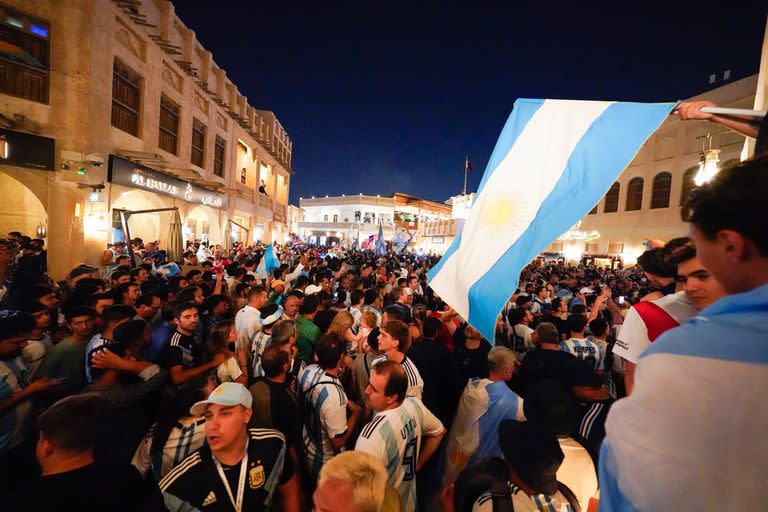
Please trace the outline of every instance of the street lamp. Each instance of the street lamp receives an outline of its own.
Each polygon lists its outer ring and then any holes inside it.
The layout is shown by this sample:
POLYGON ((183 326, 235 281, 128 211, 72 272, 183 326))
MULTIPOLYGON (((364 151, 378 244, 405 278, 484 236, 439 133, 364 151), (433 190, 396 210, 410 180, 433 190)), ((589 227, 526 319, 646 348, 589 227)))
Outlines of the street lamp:
POLYGON ((712 149, 712 138, 711 134, 706 134, 708 135, 698 137, 702 139, 702 150, 700 157, 699 169, 694 179, 695 185, 700 186, 708 182, 719 172, 718 163, 720 150, 712 149), (708 144, 708 148, 705 148, 705 140, 708 144))

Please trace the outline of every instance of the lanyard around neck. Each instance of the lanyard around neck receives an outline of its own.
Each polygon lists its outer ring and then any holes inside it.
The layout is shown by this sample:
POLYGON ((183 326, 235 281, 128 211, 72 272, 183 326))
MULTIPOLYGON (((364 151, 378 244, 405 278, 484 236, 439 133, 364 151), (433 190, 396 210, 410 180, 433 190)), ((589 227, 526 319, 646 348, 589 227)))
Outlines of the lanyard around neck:
POLYGON ((241 512, 243 503, 244 493, 245 479, 248 461, 248 457, 247 450, 248 444, 246 441, 246 446, 244 451, 244 455, 240 465, 240 471, 237 489, 237 496, 233 496, 231 488, 222 467, 220 462, 213 456, 214 463, 232 504, 234 508, 235 512, 241 512))

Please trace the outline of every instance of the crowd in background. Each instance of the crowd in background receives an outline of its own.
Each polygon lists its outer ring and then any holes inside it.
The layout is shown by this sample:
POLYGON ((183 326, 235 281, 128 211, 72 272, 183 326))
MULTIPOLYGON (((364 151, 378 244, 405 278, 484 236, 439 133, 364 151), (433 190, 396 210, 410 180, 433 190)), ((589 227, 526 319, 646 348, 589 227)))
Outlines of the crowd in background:
POLYGON ((0 480, 8 505, 35 511, 58 501, 73 509, 154 510, 264 510, 275 504, 283 510, 340 510, 345 502, 357 510, 490 510, 501 499, 511 499, 516 510, 587 510, 598 494, 598 465, 612 404, 640 389, 638 400, 646 396, 648 380, 641 380, 641 355, 659 338, 739 288, 720 276, 740 270, 737 262, 709 269, 717 260, 703 240, 727 229, 751 243, 752 277, 764 275, 766 232, 747 225, 735 205, 745 181, 766 179, 764 160, 724 174, 695 198, 686 214, 701 235, 662 242, 654 239, 636 265, 624 270, 535 260, 521 272, 517 289, 498 317, 494 340, 487 340, 429 288, 427 272, 439 258, 417 254, 334 249, 298 244, 275 247, 280 266, 266 273, 263 244, 229 250, 190 243, 180 262, 168 262, 156 243, 113 243, 102 256, 102 267, 79 265, 60 283, 47 276, 43 244, 15 232, 0 241, 0 376, 0 480), (712 220, 705 194, 715 196, 725 221, 712 220))

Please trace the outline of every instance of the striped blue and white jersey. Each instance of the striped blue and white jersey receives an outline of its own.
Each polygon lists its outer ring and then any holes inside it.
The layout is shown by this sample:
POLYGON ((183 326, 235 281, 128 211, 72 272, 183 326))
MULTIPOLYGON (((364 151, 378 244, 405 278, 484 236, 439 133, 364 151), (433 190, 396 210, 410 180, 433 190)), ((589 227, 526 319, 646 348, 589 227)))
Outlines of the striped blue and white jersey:
POLYGON ((372 454, 382 461, 388 473, 388 483, 398 491, 405 512, 414 512, 417 502, 415 472, 423 437, 437 436, 445 430, 442 424, 424 405, 418 398, 408 397, 396 408, 378 412, 362 430, 356 444, 355 448, 372 454))
POLYGON ((596 371, 603 371, 604 367, 605 352, 600 345, 588 339, 582 339, 573 338, 561 342, 561 350, 570 353, 578 358, 588 361, 596 371))
MULTIPOLYGON (((538 494, 528 496, 522 489, 511 483, 510 484, 510 496, 512 500, 512 509, 516 512, 573 512, 573 509, 564 496, 558 491, 553 495, 538 494)), ((479 496, 472 507, 472 512, 493 512, 493 500, 491 492, 487 491, 479 496)))
POLYGON ((333 457, 337 451, 333 446, 330 439, 344 435, 347 430, 347 419, 346 412, 348 399, 339 380, 333 376, 328 374, 316 364, 311 364, 299 376, 300 400, 306 400, 306 404, 311 407, 308 417, 301 418, 303 422, 302 433, 306 467, 315 481, 322 465, 333 457))
MULTIPOLYGON (((0 414, 0 455, 17 446, 23 441, 23 432, 25 422, 30 410, 30 400, 24 400, 12 408, 0 414)), ((14 394, 26 388, 29 383, 28 373, 21 355, 6 359, 0 359, 0 402, 7 400, 14 394)))
POLYGON ((205 442, 205 418, 199 417, 181 418, 172 429, 162 451, 154 455, 151 453, 157 430, 157 424, 153 425, 138 447, 131 462, 145 478, 150 470, 156 481, 160 481, 163 477, 192 453, 202 447, 205 442))
MULTIPOLYGON (((406 356, 405 356, 401 364, 406 374, 408 381, 408 386, 406 396, 417 398, 421 400, 423 393, 424 382, 415 364, 406 356)), ((380 363, 387 360, 387 355, 382 355, 372 360, 371 364, 371 368, 380 363)))
POLYGON ((445 484, 453 483, 462 469, 484 458, 502 456, 498 438, 498 429, 501 422, 508 419, 522 421, 526 420, 523 410, 523 399, 509 389, 505 381, 492 381, 488 379, 470 379, 463 391, 448 441, 446 463, 445 484))
POLYGON ((252 379, 263 375, 263 370, 260 369, 260 364, 261 356, 266 348, 271 343, 271 335, 260 330, 261 331, 256 332, 251 339, 250 344, 251 369, 252 379), (257 372, 261 371, 261 375, 257 372))

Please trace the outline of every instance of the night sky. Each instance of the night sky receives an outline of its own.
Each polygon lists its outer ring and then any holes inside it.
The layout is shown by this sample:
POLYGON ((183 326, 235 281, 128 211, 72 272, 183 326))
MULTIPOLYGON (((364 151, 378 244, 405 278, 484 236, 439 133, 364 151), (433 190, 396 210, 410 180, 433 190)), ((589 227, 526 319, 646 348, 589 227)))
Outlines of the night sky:
POLYGON ((708 75, 731 69, 731 81, 757 73, 768 7, 762 2, 729 2, 709 13, 703 3, 611 3, 611 9, 585 7, 585 1, 558 8, 553 2, 536 2, 525 8, 418 7, 387 2, 387 8, 355 3, 323 3, 327 6, 302 7, 247 1, 192 2, 175 0, 176 12, 255 108, 274 110, 294 142, 291 202, 297 205, 299 197, 364 193, 385 195, 397 191, 442 201, 461 191, 465 153, 473 163, 468 188, 475 191, 497 138, 515 100, 520 97, 640 101, 674 101, 709 90, 708 75))

